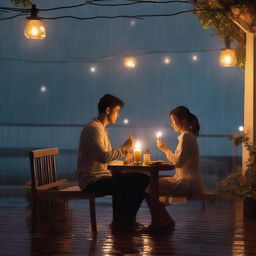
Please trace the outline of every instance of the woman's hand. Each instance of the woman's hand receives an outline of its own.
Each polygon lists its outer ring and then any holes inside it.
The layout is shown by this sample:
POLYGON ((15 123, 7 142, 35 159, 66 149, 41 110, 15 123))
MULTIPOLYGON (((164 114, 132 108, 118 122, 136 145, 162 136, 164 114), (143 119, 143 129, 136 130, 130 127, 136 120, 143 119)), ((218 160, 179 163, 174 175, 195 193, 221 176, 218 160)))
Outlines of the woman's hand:
POLYGON ((157 139, 156 142, 157 147, 162 151, 164 152, 169 149, 167 148, 169 147, 167 147, 165 142, 159 139, 157 139))

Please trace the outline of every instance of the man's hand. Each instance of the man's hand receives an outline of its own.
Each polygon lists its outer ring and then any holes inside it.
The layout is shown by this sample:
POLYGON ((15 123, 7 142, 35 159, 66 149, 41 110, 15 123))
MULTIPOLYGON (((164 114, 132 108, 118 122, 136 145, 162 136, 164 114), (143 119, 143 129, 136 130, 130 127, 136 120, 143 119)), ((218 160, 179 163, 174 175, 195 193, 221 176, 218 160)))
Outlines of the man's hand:
POLYGON ((133 136, 131 135, 130 134, 128 138, 121 147, 122 149, 128 152, 132 150, 134 146, 134 142, 135 140, 133 136))
POLYGON ((128 164, 132 163, 133 159, 133 154, 129 152, 125 155, 124 162, 124 164, 128 164))

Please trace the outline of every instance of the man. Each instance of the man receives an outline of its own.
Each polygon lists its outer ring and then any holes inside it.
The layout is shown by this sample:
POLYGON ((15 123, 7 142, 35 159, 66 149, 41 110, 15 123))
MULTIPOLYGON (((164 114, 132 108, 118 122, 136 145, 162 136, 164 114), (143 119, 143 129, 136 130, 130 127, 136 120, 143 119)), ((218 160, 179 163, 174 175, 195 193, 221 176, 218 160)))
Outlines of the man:
POLYGON ((119 111, 125 104, 118 98, 109 94, 105 94, 100 100, 98 104, 98 117, 94 119, 84 127, 81 133, 80 140, 78 158, 78 165, 79 185, 82 190, 88 192, 99 192, 109 194, 111 194, 113 198, 112 204, 113 210, 113 217, 112 228, 116 231, 127 231, 134 226, 136 218, 136 214, 144 198, 145 193, 145 189, 149 182, 149 178, 147 175, 140 173, 131 173, 121 174, 113 178, 107 167, 107 164, 112 161, 125 156, 133 147, 134 139, 131 135, 120 147, 112 149, 107 129, 107 126, 116 122, 119 117, 119 111))

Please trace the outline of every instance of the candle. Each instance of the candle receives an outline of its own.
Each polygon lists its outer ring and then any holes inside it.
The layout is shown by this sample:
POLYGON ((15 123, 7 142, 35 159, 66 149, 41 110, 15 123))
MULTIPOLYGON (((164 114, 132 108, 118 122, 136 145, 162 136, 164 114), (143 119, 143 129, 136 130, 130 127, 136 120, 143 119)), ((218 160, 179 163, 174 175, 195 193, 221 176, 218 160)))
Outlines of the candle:
POLYGON ((159 140, 162 136, 162 132, 160 131, 159 130, 156 134, 157 139, 159 140))
POLYGON ((140 142, 136 142, 134 149, 134 162, 137 163, 141 163, 141 146, 140 142))

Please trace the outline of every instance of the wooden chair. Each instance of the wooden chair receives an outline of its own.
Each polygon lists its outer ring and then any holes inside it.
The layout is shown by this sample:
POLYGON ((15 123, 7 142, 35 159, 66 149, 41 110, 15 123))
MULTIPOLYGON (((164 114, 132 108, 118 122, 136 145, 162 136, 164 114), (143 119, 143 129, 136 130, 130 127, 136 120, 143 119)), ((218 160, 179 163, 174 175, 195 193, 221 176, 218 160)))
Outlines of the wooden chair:
POLYGON ((65 179, 58 180, 57 176, 56 167, 56 156, 59 152, 59 148, 49 148, 47 149, 43 149, 35 150, 30 152, 31 176, 31 185, 33 200, 35 205, 40 198, 56 199, 57 198, 65 200, 81 199, 85 199, 89 200, 90 212, 91 224, 91 228, 93 232, 97 232, 96 216, 95 205, 95 198, 105 196, 105 194, 95 193, 90 193, 82 192, 78 186, 73 184, 65 179))

